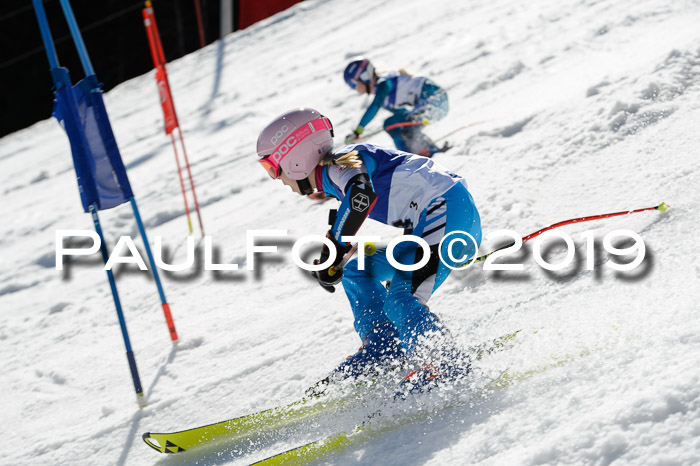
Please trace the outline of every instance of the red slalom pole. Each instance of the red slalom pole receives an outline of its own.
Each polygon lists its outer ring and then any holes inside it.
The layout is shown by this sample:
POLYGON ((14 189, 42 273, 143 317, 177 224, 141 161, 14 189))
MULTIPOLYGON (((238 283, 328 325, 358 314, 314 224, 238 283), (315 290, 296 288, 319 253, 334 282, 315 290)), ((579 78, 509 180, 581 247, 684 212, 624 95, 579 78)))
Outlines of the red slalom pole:
POLYGON ((201 7, 200 0, 194 0, 198 32, 200 44, 200 48, 202 48, 206 45, 203 25, 201 7))
MULTIPOLYGON (((647 211, 656 210, 666 213, 668 206, 663 202, 656 206, 627 211, 603 214, 583 217, 562 221, 536 231, 522 238, 522 241, 525 242, 538 236, 549 230, 570 224, 579 223, 625 215, 647 211)), ((473 261, 471 261, 459 267, 463 267, 474 262, 484 261, 487 257, 496 252, 513 246, 516 243, 511 243, 509 244, 477 258, 473 261)))
POLYGON ((142 13, 149 43, 151 53, 156 71, 156 79, 158 86, 164 118, 165 133, 170 135, 174 151, 180 183, 184 201, 189 233, 193 232, 192 224, 185 186, 173 131, 178 129, 178 136, 182 149, 190 186, 202 236, 204 236, 203 223, 187 153, 184 142, 183 134, 178 121, 165 67, 166 61, 161 41, 159 35, 152 5, 150 1, 146 1, 142 13))
MULTIPOLYGON (((202 237, 206 236, 205 235, 199 206, 194 183, 188 158, 183 138, 182 131, 178 125, 178 136, 179 136, 183 152, 186 167, 192 192, 193 199, 202 237)), ((192 231, 191 224, 190 226, 190 232, 192 231)))
MULTIPOLYGON (((186 215, 189 231, 191 234, 193 231, 192 223, 191 221, 190 212, 185 189, 177 148, 175 139, 171 131, 170 135, 176 162, 177 170, 185 207, 186 215)), ((201 225, 201 218, 200 223, 201 225)))

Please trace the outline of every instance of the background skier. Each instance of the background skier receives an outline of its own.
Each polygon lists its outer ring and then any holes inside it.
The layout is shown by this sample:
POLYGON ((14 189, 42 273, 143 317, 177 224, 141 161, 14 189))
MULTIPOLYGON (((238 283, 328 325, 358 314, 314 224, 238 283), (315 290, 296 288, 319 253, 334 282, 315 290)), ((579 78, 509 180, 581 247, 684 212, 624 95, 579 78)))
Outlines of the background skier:
MULTIPOLYGON (((475 255, 481 240, 480 218, 464 179, 425 157, 369 144, 346 145, 333 153, 333 129, 330 121, 313 109, 301 108, 284 113, 274 120, 261 132, 256 145, 259 161, 273 179, 278 179, 302 196, 315 191, 340 200, 338 211, 332 211, 329 219, 331 227, 327 235, 337 251, 335 259, 329 262, 331 251, 325 245, 316 264, 326 264, 325 269, 312 273, 322 286, 329 288, 342 282, 354 315, 354 325, 364 346, 340 365, 337 372, 345 376, 355 376, 408 354, 422 362, 416 377, 428 380, 464 367, 464 362, 454 362, 437 344, 446 338, 446 330, 428 308, 427 303, 434 291, 444 282, 451 270, 438 256, 440 240, 451 232, 463 231, 471 235, 451 248, 452 257, 461 263, 475 255), (364 271, 359 269, 357 257, 348 261, 344 268, 334 272, 331 267, 338 265, 351 247, 341 237, 355 234, 368 217, 380 222, 402 228, 408 233, 423 238, 430 246, 427 260, 423 249, 414 242, 400 242, 392 255, 403 265, 425 263, 415 271, 399 271, 389 264, 385 247, 365 259, 364 271), (382 282, 388 280, 390 284, 388 290, 382 282)), ((443 259, 453 266, 458 264, 449 257, 444 243, 440 251, 443 259)))
POLYGON ((394 114, 385 120, 383 127, 392 138, 397 149, 430 157, 435 153, 447 151, 450 147, 447 142, 440 148, 426 135, 422 131, 424 125, 428 122, 432 123, 441 119, 447 114, 449 109, 447 92, 427 77, 413 76, 404 70, 386 72, 378 75, 372 63, 367 58, 359 57, 350 62, 346 67, 344 73, 345 82, 353 89, 362 94, 375 94, 374 99, 363 115, 357 127, 344 139, 347 145, 360 138, 366 127, 375 116, 380 108, 385 108, 394 114))

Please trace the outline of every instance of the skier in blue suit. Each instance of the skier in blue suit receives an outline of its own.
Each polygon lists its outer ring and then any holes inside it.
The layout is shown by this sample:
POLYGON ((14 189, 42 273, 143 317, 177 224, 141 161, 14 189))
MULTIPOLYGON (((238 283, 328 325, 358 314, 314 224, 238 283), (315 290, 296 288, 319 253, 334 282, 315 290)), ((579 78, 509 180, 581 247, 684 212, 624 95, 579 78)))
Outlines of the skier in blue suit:
POLYGON ((449 109, 447 92, 430 79, 411 75, 404 70, 387 72, 378 75, 370 61, 366 58, 358 57, 350 62, 345 68, 344 78, 349 87, 362 94, 374 94, 374 98, 362 117, 357 127, 346 137, 345 144, 354 143, 360 138, 366 127, 376 115, 380 108, 385 108, 394 114, 385 120, 383 127, 392 138, 396 146, 400 150, 430 157, 436 153, 448 150, 450 146, 447 142, 440 148, 426 135, 422 132, 422 125, 440 120, 447 114, 449 109))
MULTIPOLYGON (((453 372, 450 360, 434 353, 426 356, 424 348, 433 348, 436 341, 447 338, 448 332, 427 306, 429 298, 448 276, 452 267, 465 262, 476 254, 481 238, 480 218, 464 178, 444 168, 426 157, 370 144, 347 145, 334 152, 331 122, 313 109, 301 108, 287 112, 274 120, 260 134, 257 144, 259 161, 273 179, 279 179, 302 196, 316 191, 340 200, 339 208, 330 216, 327 236, 337 253, 332 260, 330 248, 325 246, 317 263, 325 267, 312 274, 324 288, 330 289, 342 282, 354 315, 354 326, 363 343, 362 349, 341 364, 336 372, 345 376, 357 376, 384 364, 412 355, 427 358, 416 376, 428 380, 453 372), (404 229, 404 233, 422 238, 430 246, 425 250, 412 241, 400 242, 392 254, 399 263, 418 267, 411 271, 399 270, 390 265, 385 248, 365 257, 364 271, 359 265, 358 257, 348 261, 342 270, 334 270, 352 247, 342 237, 355 234, 367 218, 404 229), (464 239, 450 244, 440 241, 450 233, 464 239), (388 290, 382 282, 390 280, 388 290)), ((462 360, 460 368, 466 371, 469 365, 462 360)))

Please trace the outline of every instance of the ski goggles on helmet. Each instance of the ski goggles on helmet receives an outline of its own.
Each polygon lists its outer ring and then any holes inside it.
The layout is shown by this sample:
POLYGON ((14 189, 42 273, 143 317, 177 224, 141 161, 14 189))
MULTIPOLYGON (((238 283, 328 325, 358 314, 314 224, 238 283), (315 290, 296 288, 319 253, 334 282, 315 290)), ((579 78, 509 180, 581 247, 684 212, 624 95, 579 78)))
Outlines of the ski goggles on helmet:
POLYGON ((353 89, 356 89, 358 81, 366 85, 371 80, 372 76, 370 75, 369 64, 369 60, 364 59, 357 66, 355 71, 348 82, 353 89))
POLYGON ((330 121, 325 117, 322 116, 301 126, 295 130, 288 136, 268 155, 262 157, 259 161, 266 170, 272 179, 277 179, 282 175, 281 161, 296 147, 304 141, 308 137, 320 130, 330 130, 332 135, 333 128, 330 121))
POLYGON ((269 157, 271 156, 267 156, 259 161, 266 170, 269 176, 273 179, 278 179, 281 174, 281 167, 277 164, 273 164, 269 157))

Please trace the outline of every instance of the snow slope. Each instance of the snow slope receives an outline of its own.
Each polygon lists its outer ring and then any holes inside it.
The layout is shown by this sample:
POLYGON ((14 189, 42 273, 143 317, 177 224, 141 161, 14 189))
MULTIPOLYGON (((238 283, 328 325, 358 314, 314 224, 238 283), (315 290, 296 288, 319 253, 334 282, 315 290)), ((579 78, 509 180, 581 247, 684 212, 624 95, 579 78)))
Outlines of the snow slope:
MULTIPOLYGON (((141 432, 176 430, 212 422, 293 400, 359 345, 344 293, 327 294, 292 263, 289 253, 295 237, 325 233, 328 203, 317 204, 298 197, 259 169, 253 155, 258 132, 273 117, 297 105, 318 108, 335 123, 337 142, 356 124, 367 101, 347 89, 340 76, 348 57, 367 53, 380 69, 402 68, 429 76, 449 90, 451 109, 448 118, 425 130, 436 138, 463 125, 473 125, 451 136, 456 147, 436 160, 467 178, 487 234, 506 227, 523 235, 563 219, 669 203, 669 213, 652 212, 565 227, 576 243, 576 262, 563 271, 548 273, 536 265, 529 247, 515 257, 526 266, 524 272, 489 272, 480 265, 454 273, 431 300, 431 306, 466 347, 521 329, 515 348, 482 361, 479 373, 484 380, 505 369, 533 375, 498 391, 327 459, 334 464, 700 464, 700 250, 697 245, 700 95, 700 5, 696 0, 435 1, 397 0, 348 2, 309 0, 169 65, 169 75, 188 148, 207 234, 213 237, 220 262, 238 263, 239 272, 214 272, 198 269, 161 275, 182 342, 171 346, 152 278, 132 265, 118 270, 118 287, 149 406, 137 409, 110 291, 98 255, 74 259, 63 273, 54 268, 56 229, 92 229, 90 217, 81 211, 67 137, 52 119, 0 139, 1 218, 0 251, 0 364, 3 464, 244 464, 296 444, 295 439, 242 457, 224 445, 219 453, 165 458, 142 444, 141 432), (623 227, 642 236, 648 256, 634 272, 615 273, 600 245, 605 234, 623 227), (246 271, 246 230, 287 229, 290 237, 277 243, 281 253, 246 271), (585 230, 592 230, 598 239, 594 271, 586 270, 585 230)), ((164 132, 151 72, 123 84, 106 95, 106 105, 150 238, 161 236, 178 263, 185 258, 186 223, 170 143, 164 132)), ((129 206, 99 213, 112 247, 120 235, 139 236, 129 206)), ((370 223, 361 231, 390 237, 395 231, 370 223)), ((550 262, 562 260, 564 251, 560 241, 550 248, 550 262)), ((320 432, 301 433, 298 440, 313 440, 320 432)), ((389 137, 379 134, 371 142, 390 144, 389 137)))

